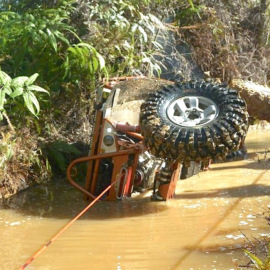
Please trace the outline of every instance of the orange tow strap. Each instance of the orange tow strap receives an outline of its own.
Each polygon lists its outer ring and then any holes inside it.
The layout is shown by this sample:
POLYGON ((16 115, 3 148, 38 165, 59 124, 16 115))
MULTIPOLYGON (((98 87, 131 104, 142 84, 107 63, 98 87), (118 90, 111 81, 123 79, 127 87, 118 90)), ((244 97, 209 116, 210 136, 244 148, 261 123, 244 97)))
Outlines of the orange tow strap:
POLYGON ((77 220, 86 212, 103 196, 119 179, 118 178, 110 185, 99 195, 87 206, 75 217, 67 224, 54 236, 41 248, 32 256, 28 259, 24 265, 19 268, 19 270, 23 270, 24 269, 36 258, 45 251, 46 248, 51 244, 65 231, 77 220))

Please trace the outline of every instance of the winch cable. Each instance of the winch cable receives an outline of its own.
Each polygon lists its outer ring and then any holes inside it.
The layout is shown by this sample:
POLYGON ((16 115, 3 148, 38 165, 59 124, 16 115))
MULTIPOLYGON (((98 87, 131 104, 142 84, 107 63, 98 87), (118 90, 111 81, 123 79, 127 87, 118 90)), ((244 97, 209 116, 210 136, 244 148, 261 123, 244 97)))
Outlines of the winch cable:
POLYGON ((67 224, 54 236, 43 246, 33 255, 26 261, 24 265, 19 268, 19 270, 23 270, 35 259, 41 254, 45 251, 46 248, 51 244, 64 232, 77 220, 89 210, 105 193, 112 188, 112 187, 117 181, 121 179, 122 172, 125 172, 126 174, 126 168, 122 168, 120 173, 119 175, 114 182, 113 182, 89 204, 75 217, 67 224))

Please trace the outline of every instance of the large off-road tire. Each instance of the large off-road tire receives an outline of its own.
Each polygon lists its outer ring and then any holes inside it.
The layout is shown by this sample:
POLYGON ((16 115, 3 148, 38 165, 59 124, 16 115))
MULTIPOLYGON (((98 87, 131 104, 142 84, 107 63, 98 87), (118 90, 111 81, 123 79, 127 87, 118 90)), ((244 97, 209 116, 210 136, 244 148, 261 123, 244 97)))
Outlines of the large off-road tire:
POLYGON ((192 160, 201 161, 212 159, 225 159, 226 155, 231 152, 237 150, 244 139, 248 128, 248 116, 245 102, 238 95, 237 91, 228 88, 223 84, 215 84, 211 82, 199 81, 192 81, 185 83, 177 83, 173 85, 164 86, 162 90, 149 94, 149 97, 141 107, 140 122, 142 133, 145 139, 145 144, 150 150, 152 154, 158 157, 181 162, 188 162, 192 160))

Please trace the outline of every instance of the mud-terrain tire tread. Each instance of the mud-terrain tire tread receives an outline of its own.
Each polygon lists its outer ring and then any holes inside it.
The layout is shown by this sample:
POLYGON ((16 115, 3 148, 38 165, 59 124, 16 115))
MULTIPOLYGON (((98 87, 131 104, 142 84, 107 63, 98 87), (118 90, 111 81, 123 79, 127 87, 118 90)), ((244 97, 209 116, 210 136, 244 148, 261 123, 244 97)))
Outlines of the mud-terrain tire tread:
POLYGON ((145 139, 145 144, 156 157, 167 159, 176 160, 180 162, 188 162, 192 160, 201 161, 211 159, 225 159, 226 155, 238 149, 241 143, 245 138, 248 126, 248 116, 245 103, 239 96, 237 91, 229 88, 224 84, 216 84, 212 82, 198 81, 192 81, 184 83, 176 83, 172 85, 165 86, 160 90, 154 94, 150 94, 148 99, 141 105, 140 123, 142 134, 145 139), (166 114, 166 109, 168 105, 178 98, 186 95, 190 95, 207 97, 215 102, 219 109, 219 113, 217 117, 207 124, 196 127, 188 127, 178 125, 169 120, 166 114))

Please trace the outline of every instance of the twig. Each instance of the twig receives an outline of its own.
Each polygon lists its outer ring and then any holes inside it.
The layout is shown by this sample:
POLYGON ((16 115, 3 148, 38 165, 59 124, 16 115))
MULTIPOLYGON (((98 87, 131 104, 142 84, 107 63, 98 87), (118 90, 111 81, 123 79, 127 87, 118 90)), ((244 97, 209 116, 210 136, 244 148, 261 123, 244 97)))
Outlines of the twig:
POLYGON ((250 270, 250 268, 254 269, 254 267, 249 265, 240 265, 237 267, 244 268, 249 268, 250 270))
POLYGON ((202 24, 198 24, 187 26, 183 26, 178 28, 181 29, 185 30, 194 29, 201 28, 208 25, 209 24, 203 23, 202 24))
POLYGON ((3 113, 2 113, 5 118, 7 121, 9 128, 13 131, 11 132, 15 132, 15 130, 8 116, 4 111, 3 113))
POLYGON ((256 246, 247 236, 243 231, 242 232, 240 228, 240 230, 241 234, 245 237, 248 242, 254 247, 256 246))

